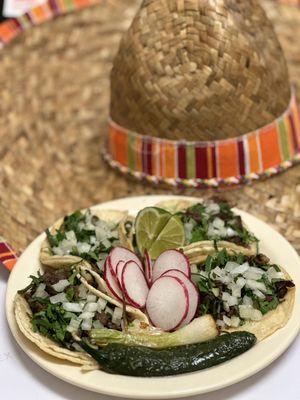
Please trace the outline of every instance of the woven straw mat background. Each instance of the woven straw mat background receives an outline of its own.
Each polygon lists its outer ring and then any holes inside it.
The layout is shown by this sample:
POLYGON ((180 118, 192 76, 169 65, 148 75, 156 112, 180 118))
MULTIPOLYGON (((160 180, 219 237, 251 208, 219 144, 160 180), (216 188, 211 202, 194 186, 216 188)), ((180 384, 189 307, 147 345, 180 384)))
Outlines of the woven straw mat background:
MULTIPOLYGON (((35 236, 61 216, 75 209, 120 197, 156 193, 168 193, 185 194, 205 197, 211 195, 213 191, 173 190, 153 187, 125 178, 109 168, 99 155, 105 138, 109 99, 109 74, 122 32, 126 30, 139 4, 139 0, 104 0, 102 4, 58 18, 26 32, 0 52, 0 85, 1 91, 0 114, 0 233, 18 250, 23 250, 35 236)), ((288 238, 300 253, 300 164, 280 176, 248 186, 234 189, 222 194, 241 208, 272 224, 288 238)), ((300 91, 300 54, 299 47, 300 27, 300 9, 278 5, 271 1, 264 0, 263 4, 274 23, 287 58, 292 79, 297 82, 300 91)))

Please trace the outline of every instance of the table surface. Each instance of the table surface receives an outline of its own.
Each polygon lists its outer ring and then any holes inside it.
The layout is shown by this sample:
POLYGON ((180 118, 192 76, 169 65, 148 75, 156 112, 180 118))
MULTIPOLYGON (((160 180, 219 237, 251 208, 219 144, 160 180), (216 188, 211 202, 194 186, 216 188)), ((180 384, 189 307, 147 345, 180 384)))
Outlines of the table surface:
MULTIPOLYGON (((62 399, 79 400, 84 399, 88 396, 89 400, 96 400, 114 399, 109 396, 104 396, 94 393, 89 393, 82 389, 75 387, 56 378, 43 370, 34 363, 19 347, 14 341, 11 335, 6 321, 5 310, 5 298, 6 282, 8 278, 8 272, 0 266, 0 302, 1 306, 0 317, 0 330, 2 334, 2 338, 0 342, 0 371, 2 395, 17 398, 19 395, 23 400, 32 399, 34 392, 34 398, 57 400, 62 399)), ((250 378, 244 381, 227 388, 212 393, 191 398, 205 400, 244 400, 263 399, 282 400, 283 397, 292 400, 300 399, 300 384, 299 375, 300 355, 300 335, 296 340, 283 356, 282 356, 267 368, 250 378)))

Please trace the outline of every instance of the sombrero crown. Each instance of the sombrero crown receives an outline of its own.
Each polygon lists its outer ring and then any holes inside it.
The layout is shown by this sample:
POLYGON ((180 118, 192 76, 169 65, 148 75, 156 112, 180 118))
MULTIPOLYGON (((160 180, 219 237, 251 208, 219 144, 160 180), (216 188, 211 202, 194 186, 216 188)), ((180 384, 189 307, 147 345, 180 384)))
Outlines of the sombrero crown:
POLYGON ((124 127, 143 134, 171 139, 204 140, 212 140, 234 137, 261 127, 272 121, 286 109, 290 98, 290 91, 287 67, 283 53, 271 23, 257 0, 145 0, 122 41, 115 60, 111 76, 111 115, 113 120, 124 127))

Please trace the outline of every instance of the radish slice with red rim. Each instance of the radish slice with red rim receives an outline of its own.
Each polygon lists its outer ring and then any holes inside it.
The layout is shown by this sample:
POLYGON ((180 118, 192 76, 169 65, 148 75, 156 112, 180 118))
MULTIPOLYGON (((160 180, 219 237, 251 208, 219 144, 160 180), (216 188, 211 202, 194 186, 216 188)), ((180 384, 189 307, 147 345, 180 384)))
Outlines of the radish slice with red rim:
POLYGON ((152 280, 152 264, 150 255, 148 251, 146 249, 144 254, 145 264, 145 273, 146 279, 149 285, 151 284, 152 280))
POLYGON ((122 272, 124 267, 126 263, 122 260, 120 260, 117 265, 116 270, 116 276, 119 284, 122 290, 123 290, 122 283, 122 272))
POLYGON ((137 256, 135 253, 130 250, 123 247, 114 247, 109 254, 111 265, 115 273, 116 273, 117 266, 119 262, 119 261, 123 261, 126 263, 127 261, 131 261, 131 260, 136 262, 143 271, 143 266, 141 261, 137 256))
POLYGON ((149 291, 146 303, 146 310, 153 325, 166 331, 171 331, 176 329, 185 319, 188 313, 189 307, 189 294, 187 289, 182 280, 176 277, 164 276, 156 280, 152 285, 149 291))
POLYGON ((130 304, 137 308, 144 308, 145 306, 149 290, 147 282, 143 272, 140 268, 138 264, 133 261, 129 261, 123 266, 122 273, 122 286, 126 298, 130 304))
POLYGON ((163 275, 163 273, 171 269, 175 269, 181 271, 186 274, 190 279, 191 275, 191 270, 189 261, 185 255, 179 251, 174 249, 173 249, 162 252, 156 260, 153 267, 152 272, 152 281, 154 281, 158 278, 163 275))
POLYGON ((169 276, 176 277, 183 281, 188 291, 189 295, 189 309, 186 317, 179 326, 178 328, 180 328, 190 323, 195 316, 199 303, 199 292, 194 284, 183 272, 178 270, 173 269, 168 271, 167 271, 162 275, 165 276, 169 276))
POLYGON ((110 261, 110 257, 107 257, 104 267, 104 278, 111 293, 116 299, 122 301, 122 292, 121 290, 114 271, 111 265, 110 261))

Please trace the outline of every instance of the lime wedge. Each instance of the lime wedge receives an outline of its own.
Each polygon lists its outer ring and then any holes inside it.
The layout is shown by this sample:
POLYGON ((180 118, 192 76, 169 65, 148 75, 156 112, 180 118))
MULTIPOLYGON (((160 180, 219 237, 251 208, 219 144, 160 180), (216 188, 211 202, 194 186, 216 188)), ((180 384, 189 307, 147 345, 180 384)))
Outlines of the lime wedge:
POLYGON ((185 241, 185 233, 183 224, 178 216, 172 216, 154 241, 149 249, 149 253, 152 259, 156 259, 163 251, 170 249, 175 249, 184 245, 185 241))
POLYGON ((139 251, 142 256, 144 255, 144 251, 145 249, 149 250, 156 239, 168 222, 171 217, 170 213, 162 209, 155 207, 147 207, 140 211, 137 216, 135 222, 135 228, 136 240, 139 251))

